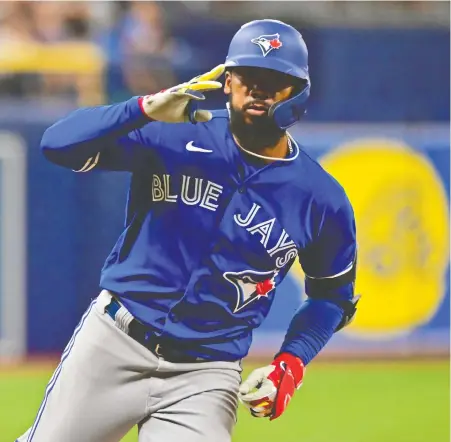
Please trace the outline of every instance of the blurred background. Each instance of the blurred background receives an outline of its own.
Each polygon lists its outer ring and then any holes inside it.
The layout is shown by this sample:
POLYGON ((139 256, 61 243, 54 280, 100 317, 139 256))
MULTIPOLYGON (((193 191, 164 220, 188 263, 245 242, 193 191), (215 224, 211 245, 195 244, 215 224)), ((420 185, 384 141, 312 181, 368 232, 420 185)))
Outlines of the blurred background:
MULTIPOLYGON (((75 107, 114 103, 136 95, 153 93, 210 69, 224 60, 231 37, 244 22, 257 18, 284 19, 302 32, 310 51, 312 94, 307 117, 290 132, 301 140, 305 149, 341 182, 355 207, 359 244, 357 292, 363 294, 355 322, 336 336, 308 369, 306 379, 283 418, 271 423, 251 418, 241 408, 234 442, 255 442, 266 438, 310 442, 449 442, 449 334, 450 316, 449 265, 450 103, 450 63, 449 2, 419 1, 312 1, 90 2, 1 2, 0 7, 0 442, 13 441, 33 422, 48 380, 65 345, 87 304, 97 294, 100 268, 121 231, 129 175, 120 173, 75 174, 47 163, 38 150, 43 130, 75 107)), ((304 295, 302 269, 296 267, 280 289, 269 318, 255 336, 251 354, 245 365, 246 371, 270 359, 279 346, 289 322, 304 295)), ((220 91, 208 96, 207 107, 223 107, 226 101, 220 91)), ((125 440, 137 441, 134 430, 125 440)))

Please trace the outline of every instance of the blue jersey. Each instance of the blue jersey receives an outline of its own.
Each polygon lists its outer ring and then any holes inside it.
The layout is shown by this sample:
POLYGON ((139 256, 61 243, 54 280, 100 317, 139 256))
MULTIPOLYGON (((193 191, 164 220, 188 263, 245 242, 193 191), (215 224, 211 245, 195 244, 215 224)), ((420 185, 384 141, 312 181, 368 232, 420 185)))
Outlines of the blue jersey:
MULTIPOLYGON (((328 281, 347 273, 353 265, 356 253, 355 223, 352 208, 341 186, 300 148, 299 144, 291 137, 291 152, 285 161, 275 161, 267 164, 248 157, 236 144, 230 130, 227 110, 214 111, 212 121, 200 124, 172 124, 147 121, 135 99, 114 105, 77 110, 48 129, 42 139, 42 149, 47 158, 56 163, 80 172, 98 169, 132 172, 127 204, 127 216, 124 230, 107 259, 101 273, 100 287, 114 292, 134 317, 165 339, 189 342, 197 347, 199 355, 230 360, 240 359, 248 353, 254 329, 260 325, 268 313, 279 286, 297 258, 308 276, 313 298, 320 299, 323 293, 328 309, 313 314, 318 305, 310 307, 313 316, 329 317, 326 328, 331 334, 344 313, 339 303, 353 297, 353 280, 329 286, 321 293, 314 287, 318 281, 328 281)), ((294 318, 292 330, 288 332, 285 347, 305 359, 302 334, 317 324, 294 318)))

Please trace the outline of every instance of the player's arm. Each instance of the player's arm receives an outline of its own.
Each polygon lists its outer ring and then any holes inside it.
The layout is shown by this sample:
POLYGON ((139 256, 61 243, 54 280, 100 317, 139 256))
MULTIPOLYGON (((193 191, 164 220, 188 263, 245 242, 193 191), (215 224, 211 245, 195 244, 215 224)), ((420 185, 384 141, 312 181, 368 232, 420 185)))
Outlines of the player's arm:
POLYGON ((289 352, 300 358, 306 366, 314 358, 336 332, 348 324, 355 316, 357 299, 354 294, 357 263, 357 252, 356 231, 354 215, 351 205, 345 196, 338 207, 327 207, 323 213, 316 237, 300 256, 300 261, 305 274, 305 291, 308 298, 302 305, 293 318, 282 346, 281 351, 289 352))
POLYGON ((196 109, 194 103, 205 98, 202 92, 221 88, 221 82, 214 81, 223 73, 224 65, 220 65, 212 70, 189 81, 153 95, 138 97, 116 104, 78 109, 57 122, 46 130, 41 141, 41 148, 47 159, 57 164, 79 172, 86 172, 96 168, 111 170, 132 170, 149 148, 158 148, 161 138, 161 134, 167 123, 187 123, 204 122, 212 119, 209 111, 196 109))
POLYGON ((254 371, 240 389, 241 400, 250 410, 254 416, 276 418, 283 413, 295 391, 301 386, 306 366, 321 350, 336 332, 349 323, 355 315, 357 298, 354 297, 354 284, 356 272, 357 256, 355 223, 352 208, 346 197, 344 201, 339 207, 326 209, 320 218, 316 237, 299 258, 306 275, 306 293, 308 297, 293 317, 283 343, 272 364, 254 371))

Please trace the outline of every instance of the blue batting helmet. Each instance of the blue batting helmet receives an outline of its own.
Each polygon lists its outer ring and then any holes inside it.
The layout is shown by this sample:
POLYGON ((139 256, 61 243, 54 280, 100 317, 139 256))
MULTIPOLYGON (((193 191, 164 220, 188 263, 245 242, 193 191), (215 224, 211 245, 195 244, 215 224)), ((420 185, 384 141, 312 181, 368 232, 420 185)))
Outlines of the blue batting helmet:
POLYGON ((274 104, 269 111, 269 115, 273 117, 278 126, 284 130, 299 121, 306 111, 305 104, 310 94, 310 79, 308 69, 308 51, 301 34, 293 27, 283 22, 276 20, 265 19, 252 21, 242 26, 234 36, 231 41, 225 63, 226 68, 241 67, 257 67, 271 69, 304 80, 306 84, 301 91, 297 91, 296 95, 286 100, 274 104))

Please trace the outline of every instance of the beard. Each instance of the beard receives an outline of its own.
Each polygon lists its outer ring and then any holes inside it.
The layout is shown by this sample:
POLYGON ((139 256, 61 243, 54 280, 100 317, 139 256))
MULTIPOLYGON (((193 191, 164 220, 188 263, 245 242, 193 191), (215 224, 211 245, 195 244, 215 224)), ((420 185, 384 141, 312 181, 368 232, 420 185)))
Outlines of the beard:
POLYGON ((235 109, 232 104, 230 96, 229 102, 230 120, 230 127, 232 132, 238 140, 241 146, 246 149, 256 153, 265 148, 271 147, 277 144, 284 135, 285 131, 279 128, 274 121, 268 114, 268 109, 266 109, 266 113, 262 115, 246 115, 251 120, 250 124, 245 121, 245 112, 249 105, 246 105, 240 110, 235 109))

